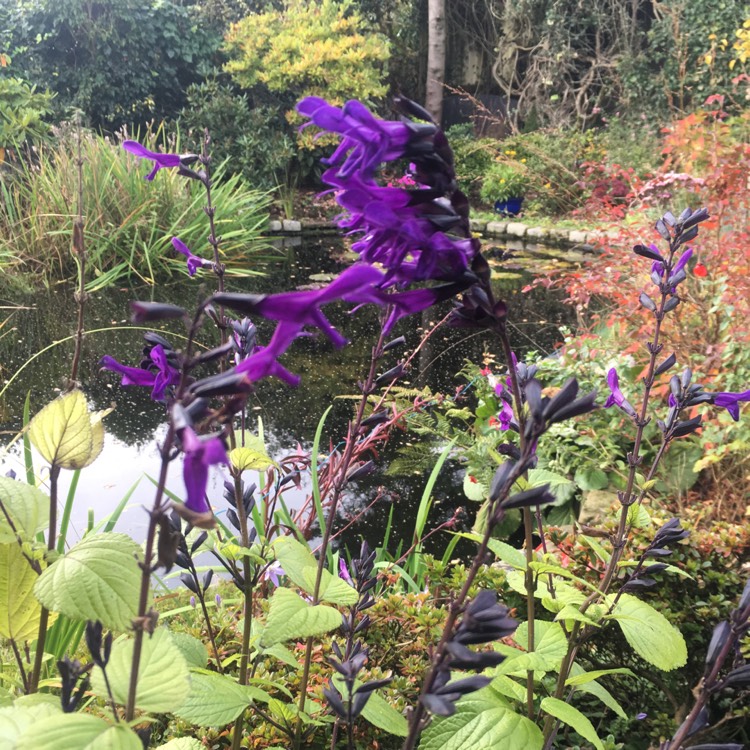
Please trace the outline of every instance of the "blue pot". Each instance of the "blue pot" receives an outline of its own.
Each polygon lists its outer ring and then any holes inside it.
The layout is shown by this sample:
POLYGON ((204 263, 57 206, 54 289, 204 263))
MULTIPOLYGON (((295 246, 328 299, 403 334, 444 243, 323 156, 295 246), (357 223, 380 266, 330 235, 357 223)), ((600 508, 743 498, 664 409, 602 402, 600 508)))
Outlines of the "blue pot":
POLYGON ((504 216, 517 216, 521 211, 524 198, 522 197, 513 197, 503 200, 498 200, 494 205, 495 212, 496 212, 504 216))

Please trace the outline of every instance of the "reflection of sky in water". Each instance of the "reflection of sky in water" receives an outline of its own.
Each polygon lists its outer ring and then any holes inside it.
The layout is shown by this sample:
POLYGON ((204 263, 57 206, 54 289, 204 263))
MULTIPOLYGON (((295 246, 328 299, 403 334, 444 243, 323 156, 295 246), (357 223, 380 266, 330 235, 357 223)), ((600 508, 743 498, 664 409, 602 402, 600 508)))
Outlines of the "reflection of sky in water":
MULTIPOLYGON (((85 532, 89 508, 93 509, 96 524, 111 513, 138 478, 142 477, 116 528, 142 540, 148 520, 143 506, 152 506, 155 485, 145 476, 158 477, 160 460, 155 440, 164 435, 163 406, 150 401, 147 389, 119 387, 116 375, 99 372, 98 361, 105 352, 127 364, 138 365, 143 331, 129 330, 127 320, 128 301, 136 298, 175 302, 191 309, 198 298, 211 292, 211 277, 205 276, 200 282, 190 281, 142 290, 113 289, 90 296, 86 317, 87 330, 118 328, 87 334, 80 375, 87 398, 97 410, 116 402, 116 410, 104 421, 107 433, 103 454, 81 473, 71 523, 71 541, 85 532)), ((357 381, 365 371, 377 323, 375 310, 366 308, 353 316, 329 306, 325 311, 352 343, 335 352, 324 337, 299 339, 282 362, 304 378, 296 391, 274 381, 263 381, 248 403, 250 427, 254 430, 257 416, 262 417, 270 454, 277 459, 299 442, 308 449, 321 415, 330 404, 335 404, 326 424, 322 448, 340 441, 354 402, 336 397, 357 392, 357 381)), ((0 380, 3 386, 24 363, 45 347, 52 347, 26 367, 0 397, 0 441, 8 443, 20 428, 24 398, 30 393, 32 415, 57 394, 69 371, 73 343, 53 344, 73 334, 75 307, 71 291, 59 289, 49 293, 41 292, 14 301, 31 309, 0 311, 0 380)), ((518 264, 498 275, 498 296, 507 298, 516 350, 549 352, 559 337, 557 326, 572 317, 546 289, 535 289, 524 295, 519 290, 530 278, 518 264)), ((468 357, 478 362, 487 343, 484 336, 460 330, 445 329, 425 348, 411 375, 412 383, 453 392, 457 383, 454 376, 468 357)), ((232 291, 272 292, 290 288, 291 283, 306 284, 322 280, 317 275, 335 272, 339 267, 330 255, 331 238, 321 243, 296 248, 265 278, 228 282, 232 291)), ((349 488, 347 511, 354 512, 371 498, 378 483, 387 483, 399 497, 397 523, 404 538, 410 538, 414 515, 425 477, 387 478, 378 474, 358 488, 349 488)), ((389 508, 385 503, 354 529, 376 544, 380 540, 389 508)), ((445 485, 445 513, 450 516, 452 505, 463 503, 459 477, 446 470, 445 485)), ((406 335, 408 351, 416 347, 425 318, 414 317, 403 322, 393 336, 406 335)), ((212 468, 208 495, 218 512, 225 510, 222 469, 212 468)), ((170 464, 168 488, 180 498, 184 493, 181 458, 170 464)), ((3 472, 12 469, 24 476, 18 442, 0 463, 3 472)), ((284 498, 290 508, 298 507, 304 494, 292 489, 284 498)), ((60 485, 63 504, 73 472, 62 471, 60 485)), ((404 351, 390 353, 380 370, 393 366, 404 351)), ((216 334, 207 326, 203 339, 210 346, 216 334)), ((448 305, 434 316, 439 319, 450 309, 448 305)), ((270 329, 260 326, 261 342, 270 329)), ((42 461, 34 462, 39 474, 42 461)))

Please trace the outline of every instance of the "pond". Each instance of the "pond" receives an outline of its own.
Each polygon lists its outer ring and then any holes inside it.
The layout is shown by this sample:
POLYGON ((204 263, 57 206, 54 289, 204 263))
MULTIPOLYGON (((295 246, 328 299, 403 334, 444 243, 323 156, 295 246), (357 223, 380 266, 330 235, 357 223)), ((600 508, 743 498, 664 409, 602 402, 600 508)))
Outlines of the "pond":
MULTIPOLYGON (((154 287, 109 289, 90 296, 86 311, 87 334, 80 375, 86 395, 94 409, 115 408, 106 419, 106 439, 102 455, 82 473, 76 491, 68 542, 73 543, 84 533, 91 518, 98 524, 132 491, 128 504, 116 528, 143 539, 148 519, 142 507, 151 506, 159 461, 156 443, 166 430, 163 406, 150 400, 147 388, 122 388, 115 374, 99 371, 98 361, 105 353, 134 366, 140 361, 143 330, 133 329, 128 320, 130 300, 150 299, 177 303, 189 308, 213 290, 211 277, 183 279, 154 287)), ((322 445, 336 444, 343 437, 353 401, 342 396, 357 394, 357 382, 365 373, 377 324, 375 310, 365 308, 350 316, 345 310, 325 309, 331 320, 352 342, 347 347, 334 351, 327 340, 313 337, 298 340, 282 361, 291 371, 302 375, 302 384, 294 390, 276 381, 262 381, 249 401, 249 413, 262 419, 270 453, 276 460, 299 444, 309 447, 322 413, 333 403, 322 445)), ((4 300, 0 338, 2 390, 0 397, 0 427, 5 451, 0 470, 24 474, 19 434, 24 402, 28 395, 32 415, 56 395, 68 376, 73 349, 75 306, 72 289, 63 286, 24 297, 4 300)), ((485 248, 492 263, 497 296, 507 300, 513 345, 520 354, 531 349, 549 354, 560 338, 559 326, 573 323, 573 312, 555 295, 540 287, 521 293, 534 274, 546 273, 563 263, 581 260, 569 252, 537 246, 518 251, 510 258, 499 262, 500 248, 485 248)), ((344 246, 337 238, 322 238, 283 248, 278 261, 261 269, 265 275, 227 283, 232 291, 274 292, 326 280, 349 262, 344 246)), ((483 334, 442 327, 422 351, 406 382, 452 393, 460 383, 455 377, 467 358, 479 363, 485 348, 496 351, 498 347, 483 334)), ((348 538, 363 535, 374 544, 380 543, 390 503, 395 503, 393 538, 411 539, 415 513, 426 477, 387 478, 397 488, 349 529, 348 538)), ((457 505, 464 504, 459 467, 444 470, 434 522, 450 516, 457 505)), ((347 494, 342 519, 367 505, 383 477, 376 475, 347 494)), ((424 326, 432 323, 424 317, 402 321, 393 336, 405 335, 407 352, 417 345, 424 326)), ((208 492, 219 515, 225 508, 220 471, 215 471, 208 492)), ((181 497, 184 491, 179 466, 171 466, 168 489, 181 497)), ((65 498, 72 474, 63 471, 60 490, 65 498)), ((434 320, 441 319, 451 306, 431 313, 434 320)), ((258 332, 261 342, 269 329, 260 323, 258 332)), ((292 506, 303 499, 300 494, 286 498, 292 506)), ((388 451, 379 458, 382 467, 389 459, 388 451)), ((216 332, 205 330, 207 345, 216 332)), ((43 462, 36 460, 35 469, 39 472, 43 462)))

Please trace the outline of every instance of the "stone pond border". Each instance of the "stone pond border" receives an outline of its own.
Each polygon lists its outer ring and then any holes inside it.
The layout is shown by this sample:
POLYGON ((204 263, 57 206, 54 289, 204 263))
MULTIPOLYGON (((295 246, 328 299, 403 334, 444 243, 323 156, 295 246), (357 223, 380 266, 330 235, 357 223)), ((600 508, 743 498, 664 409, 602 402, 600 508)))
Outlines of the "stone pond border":
MULTIPOLYGON (((618 237, 618 231, 591 231, 556 228, 545 228, 516 221, 487 221, 471 219, 471 231, 488 238, 529 241, 535 243, 592 251, 599 242, 618 237)), ((303 235, 319 235, 336 234, 340 231, 333 222, 322 220, 273 220, 268 223, 268 236, 278 238, 299 238, 303 235)))

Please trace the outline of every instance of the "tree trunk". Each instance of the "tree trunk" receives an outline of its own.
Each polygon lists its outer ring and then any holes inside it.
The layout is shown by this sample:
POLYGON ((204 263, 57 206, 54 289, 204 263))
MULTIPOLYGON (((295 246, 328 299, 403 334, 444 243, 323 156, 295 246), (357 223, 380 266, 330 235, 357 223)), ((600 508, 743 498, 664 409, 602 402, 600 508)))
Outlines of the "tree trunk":
POLYGON ((428 0, 428 50, 425 107, 433 117, 437 124, 441 125, 443 104, 443 85, 445 72, 446 48, 445 0, 428 0))

